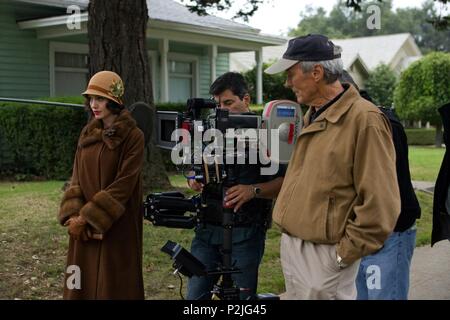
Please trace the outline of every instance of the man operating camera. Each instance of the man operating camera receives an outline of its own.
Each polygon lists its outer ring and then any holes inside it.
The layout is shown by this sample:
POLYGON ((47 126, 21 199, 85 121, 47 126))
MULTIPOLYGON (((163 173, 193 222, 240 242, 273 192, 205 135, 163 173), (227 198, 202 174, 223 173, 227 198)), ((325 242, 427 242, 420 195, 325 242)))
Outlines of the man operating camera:
MULTIPOLYGON (((237 183, 233 186, 227 189, 223 202, 224 206, 233 208, 234 213, 238 216, 245 216, 247 219, 237 219, 245 222, 236 222, 233 227, 232 236, 232 264, 242 272, 231 274, 235 284, 240 290, 240 299, 246 299, 256 294, 258 275, 258 270, 264 251, 266 230, 270 224, 271 214, 271 199, 277 196, 282 184, 284 173, 281 167, 276 175, 272 176, 261 175, 261 164, 235 164, 233 169, 237 183)), ((234 114, 251 114, 249 108, 250 98, 247 85, 242 75, 231 72, 227 72, 215 80, 211 86, 210 91, 217 103, 219 108, 225 109, 234 114)), ((206 223, 196 227, 195 236, 192 242, 191 253, 197 258, 210 270, 216 269, 221 265, 223 234, 223 226, 210 223, 206 223)), ((187 299, 210 299, 214 284, 218 281, 219 275, 209 275, 201 277, 194 276, 189 279, 188 286, 187 299)), ((199 192, 203 190, 203 184, 191 178, 188 182, 190 188, 199 192)))

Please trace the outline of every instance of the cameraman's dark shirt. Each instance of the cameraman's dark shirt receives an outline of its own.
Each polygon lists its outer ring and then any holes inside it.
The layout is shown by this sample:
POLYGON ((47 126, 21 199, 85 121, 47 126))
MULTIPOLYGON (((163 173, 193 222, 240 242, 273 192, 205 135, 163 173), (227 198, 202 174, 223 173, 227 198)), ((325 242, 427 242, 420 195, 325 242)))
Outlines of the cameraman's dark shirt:
MULTIPOLYGON (((242 206, 240 210, 237 214, 247 216, 257 217, 257 221, 244 226, 237 226, 233 227, 233 236, 232 234, 233 243, 238 243, 250 239, 258 232, 265 232, 271 221, 271 217, 272 199, 253 198, 242 206), (261 212, 258 208, 269 208, 267 212, 261 212)), ((284 177, 288 165, 279 165, 278 172, 273 175, 262 175, 261 170, 266 165, 258 164, 234 164, 235 185, 241 184, 250 185, 271 181, 279 177, 284 177)), ((223 226, 206 224, 196 227, 196 237, 201 239, 206 243, 214 245, 218 245, 223 243, 223 226)), ((247 114, 256 114, 254 113, 244 113, 247 114)))
MULTIPOLYGON (((233 243, 238 243, 250 239, 258 232, 265 232, 268 226, 267 223, 268 218, 270 223, 271 216, 272 200, 259 198, 254 198, 243 205, 237 214, 244 215, 257 215, 260 220, 245 227, 237 226, 233 227, 233 233, 232 237, 233 243), (261 208, 262 207, 266 207, 270 208, 269 212, 258 212, 257 208, 261 208)), ((279 177, 284 177, 288 165, 279 165, 279 171, 274 175, 261 175, 261 165, 246 165, 235 165, 236 170, 237 184, 242 184, 249 185, 271 181, 279 177)), ((221 226, 209 224, 206 224, 196 227, 196 237, 201 239, 206 243, 214 245, 219 245, 223 243, 223 227, 221 226)))

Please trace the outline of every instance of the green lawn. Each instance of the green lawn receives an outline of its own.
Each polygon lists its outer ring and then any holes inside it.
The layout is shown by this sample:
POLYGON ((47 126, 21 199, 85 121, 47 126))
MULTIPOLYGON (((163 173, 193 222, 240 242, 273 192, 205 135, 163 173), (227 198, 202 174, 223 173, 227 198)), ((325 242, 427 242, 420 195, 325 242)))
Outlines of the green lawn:
MULTIPOLYGON (((62 292, 63 276, 68 239, 65 228, 59 226, 56 220, 57 208, 62 195, 61 188, 64 182, 50 181, 46 182, 12 183, 0 182, 0 253, 0 299, 60 299, 62 292)), ((160 248, 169 240, 178 242, 189 251, 193 230, 168 229, 163 227, 154 227, 147 222, 144 226, 144 255, 143 262, 146 299, 179 299, 179 278, 174 276, 169 256, 161 252, 160 248)), ((268 231, 264 258, 260 269, 259 292, 281 293, 285 291, 279 256, 279 239, 280 233, 277 226, 268 231)), ((417 245, 429 244, 431 225, 431 210, 432 198, 430 194, 418 193, 423 211, 422 218, 418 224, 417 245)), ((186 288, 186 278, 183 282, 183 292, 186 288)), ((174 181, 183 181, 180 177, 174 181)))
MULTIPOLYGON (((0 299, 61 299, 64 267, 68 240, 65 228, 58 225, 56 218, 59 202, 61 198, 63 181, 49 181, 45 182, 0 182, 0 299)), ((155 227, 146 222, 144 229, 144 257, 143 262, 146 299, 179 299, 179 279, 172 274, 172 268, 169 256, 161 252, 160 248, 170 239, 189 249, 193 231, 155 227)), ((284 293, 284 284, 279 257, 279 239, 280 233, 277 226, 268 231, 264 258, 260 269, 259 292, 284 293)), ((435 181, 445 149, 410 147, 410 163, 413 180, 435 181)), ((422 217, 418 222, 417 246, 429 244, 432 224, 432 196, 425 193, 417 192, 422 209, 422 217)), ((189 194, 184 177, 177 175, 171 175, 170 180, 174 188, 189 194)), ((183 292, 186 288, 186 280, 184 278, 183 292)))
POLYGON ((417 227, 416 246, 429 245, 431 240, 432 218, 433 196, 427 193, 418 191, 420 192, 416 192, 420 204, 421 210, 421 218, 417 222, 417 227))
POLYGON ((419 147, 411 146, 409 149, 409 160, 412 180, 425 181, 436 181, 440 166, 445 152, 445 148, 425 147, 419 147))

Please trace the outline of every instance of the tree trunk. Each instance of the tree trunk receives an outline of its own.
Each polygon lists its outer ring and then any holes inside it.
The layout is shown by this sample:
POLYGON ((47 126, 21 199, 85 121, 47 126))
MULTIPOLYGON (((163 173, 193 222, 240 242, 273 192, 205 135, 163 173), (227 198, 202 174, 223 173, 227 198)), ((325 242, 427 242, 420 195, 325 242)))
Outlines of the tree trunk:
POLYGON ((442 147, 443 139, 442 125, 443 124, 439 123, 437 125, 436 123, 436 128, 435 143, 435 147, 442 147))
MULTIPOLYGON (((120 75, 124 83, 125 90, 123 101, 127 107, 136 102, 143 101, 151 107, 152 120, 148 122, 153 124, 155 108, 153 100, 151 77, 146 46, 146 31, 148 19, 148 14, 146 0, 91 0, 88 9, 89 18, 88 22, 89 56, 90 75, 103 70, 113 71, 120 75)), ((147 191, 154 188, 167 188, 170 184, 161 157, 159 150, 153 143, 153 139, 149 139, 146 148, 143 174, 144 178, 144 189, 147 191)), ((153 128, 149 129, 153 132, 153 128)))

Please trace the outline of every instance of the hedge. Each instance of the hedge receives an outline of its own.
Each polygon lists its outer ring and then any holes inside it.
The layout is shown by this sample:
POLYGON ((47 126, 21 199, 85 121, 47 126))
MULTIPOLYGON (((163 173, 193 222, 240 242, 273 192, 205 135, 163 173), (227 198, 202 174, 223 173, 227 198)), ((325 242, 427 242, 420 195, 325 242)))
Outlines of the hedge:
MULTIPOLYGON (((77 141, 81 130, 86 123, 88 117, 82 108, 5 102, 0 102, 0 178, 11 178, 16 180, 45 179, 55 179, 62 180, 70 178, 77 141)), ((56 98, 39 98, 38 100, 83 104, 84 97, 58 97, 56 98)), ((183 111, 187 110, 185 104, 176 103, 157 104, 157 110, 183 111)))
POLYGON ((4 144, 0 160, 0 176, 13 176, 19 180, 26 179, 30 176, 36 176, 48 179, 64 179, 70 176, 72 163, 77 141, 81 129, 86 121, 86 113, 80 108, 34 105, 22 105, 0 105, 0 137, 4 144))
MULTIPOLYGON (((4 102, 0 102, 0 178, 12 178, 16 180, 28 180, 38 178, 63 180, 70 177, 74 155, 79 134, 87 119, 86 114, 82 108, 4 102)), ((186 103, 161 103, 155 107, 160 111, 186 111, 186 103)), ((41 98, 37 100, 84 104, 84 97, 71 97, 41 98)), ((163 160, 168 172, 176 169, 170 159, 170 152, 162 152, 163 160)), ((261 116, 263 105, 251 105, 250 109, 261 116)))
POLYGON ((405 129, 408 141, 408 145, 434 145, 435 143, 435 136, 436 132, 435 129, 405 129))

